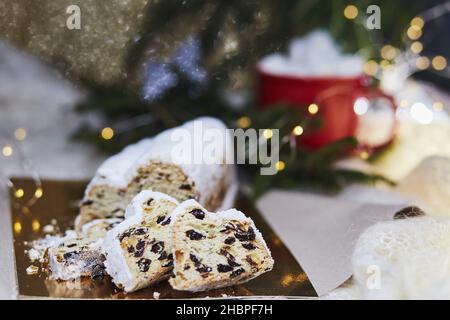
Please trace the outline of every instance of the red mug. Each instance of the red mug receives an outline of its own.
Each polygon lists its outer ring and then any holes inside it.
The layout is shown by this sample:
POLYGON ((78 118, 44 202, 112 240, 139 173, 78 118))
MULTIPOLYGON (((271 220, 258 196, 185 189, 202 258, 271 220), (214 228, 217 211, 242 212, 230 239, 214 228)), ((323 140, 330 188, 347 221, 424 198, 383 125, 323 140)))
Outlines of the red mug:
POLYGON ((258 80, 258 97, 260 108, 268 108, 275 103, 283 102, 304 107, 315 102, 319 107, 319 116, 322 121, 322 125, 319 130, 311 133, 306 133, 299 138, 299 143, 307 148, 315 150, 329 143, 351 136, 356 136, 361 117, 356 113, 355 102, 359 97, 369 100, 380 98, 386 99, 392 114, 392 124, 384 138, 376 143, 369 143, 359 140, 359 148, 368 150, 380 148, 390 143, 394 139, 396 126, 395 115, 396 106, 392 97, 384 93, 379 89, 369 87, 371 81, 370 77, 363 75, 352 77, 308 77, 281 75, 270 73, 257 66, 258 80))

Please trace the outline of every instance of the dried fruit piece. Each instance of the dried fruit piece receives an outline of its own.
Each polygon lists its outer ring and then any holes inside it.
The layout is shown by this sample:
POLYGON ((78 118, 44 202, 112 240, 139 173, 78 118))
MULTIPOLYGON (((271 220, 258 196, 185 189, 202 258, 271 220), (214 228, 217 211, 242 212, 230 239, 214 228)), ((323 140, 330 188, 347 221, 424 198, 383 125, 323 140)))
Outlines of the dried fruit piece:
POLYGON ((191 240, 200 240, 206 237, 200 233, 195 231, 196 230, 191 229, 185 232, 186 236, 191 240))
POLYGON ((142 258, 137 262, 140 271, 143 272, 147 272, 150 266, 151 262, 151 260, 146 258, 142 258))
POLYGON ((196 217, 196 218, 201 220, 204 219, 205 215, 205 214, 201 209, 195 208, 197 209, 193 209, 190 213, 196 217))

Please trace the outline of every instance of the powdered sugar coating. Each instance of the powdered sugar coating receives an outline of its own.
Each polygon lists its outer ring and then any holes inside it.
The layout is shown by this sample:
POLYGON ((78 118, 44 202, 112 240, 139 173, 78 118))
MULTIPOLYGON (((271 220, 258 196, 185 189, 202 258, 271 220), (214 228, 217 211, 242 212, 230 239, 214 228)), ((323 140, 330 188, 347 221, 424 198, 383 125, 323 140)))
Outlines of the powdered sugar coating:
POLYGON ((174 203, 178 203, 178 201, 172 197, 166 194, 160 192, 156 192, 151 190, 144 190, 134 197, 132 201, 127 207, 125 213, 125 219, 128 219, 132 217, 137 216, 142 220, 143 214, 142 204, 146 201, 151 198, 156 199, 164 199, 174 203))
POLYGON ((188 122, 181 126, 164 131, 153 138, 145 139, 133 145, 130 145, 117 155, 111 157, 102 164, 98 170, 94 178, 89 184, 85 193, 85 199, 94 186, 105 185, 121 188, 125 188, 132 177, 136 175, 139 167, 153 161, 159 161, 165 163, 172 163, 176 160, 178 165, 189 178, 193 180, 200 195, 199 202, 204 203, 215 192, 220 181, 224 180, 226 187, 234 184, 236 180, 236 174, 234 166, 226 164, 228 159, 233 159, 233 152, 231 137, 226 130, 227 129, 223 122, 217 119, 209 117, 202 117, 195 120, 188 122), (223 139, 222 148, 218 148, 209 160, 208 164, 191 160, 193 159, 174 159, 173 151, 181 142, 176 140, 174 135, 180 130, 190 136, 191 144, 193 148, 205 146, 206 140, 205 131, 210 129, 221 135, 223 139), (203 130, 197 130, 200 126, 203 130))

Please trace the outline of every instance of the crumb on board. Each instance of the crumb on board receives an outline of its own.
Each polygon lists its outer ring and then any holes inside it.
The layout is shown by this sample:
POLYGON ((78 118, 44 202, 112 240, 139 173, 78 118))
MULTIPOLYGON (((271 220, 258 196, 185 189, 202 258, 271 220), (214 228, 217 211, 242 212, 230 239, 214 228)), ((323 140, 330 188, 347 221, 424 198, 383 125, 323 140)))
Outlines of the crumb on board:
POLYGON ((38 273, 39 269, 39 267, 32 265, 31 265, 27 267, 26 272, 29 275, 34 275, 38 273))
POLYGON ((153 291, 153 298, 155 299, 159 299, 160 295, 160 293, 155 291, 154 293, 153 291))
POLYGON ((45 234, 51 234, 55 232, 55 226, 51 224, 48 224, 44 226, 42 230, 45 234))
POLYGON ((41 253, 37 250, 33 248, 27 250, 26 254, 27 254, 29 258, 32 262, 37 261, 39 261, 41 258, 41 253))

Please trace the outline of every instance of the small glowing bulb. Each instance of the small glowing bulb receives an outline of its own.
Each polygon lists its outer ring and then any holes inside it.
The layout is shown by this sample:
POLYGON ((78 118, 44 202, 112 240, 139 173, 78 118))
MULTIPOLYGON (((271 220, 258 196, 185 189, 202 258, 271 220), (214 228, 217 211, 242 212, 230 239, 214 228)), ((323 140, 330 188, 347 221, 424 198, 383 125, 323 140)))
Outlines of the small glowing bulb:
POLYGON ((20 222, 18 221, 16 221, 13 226, 14 230, 15 233, 17 234, 21 233, 22 229, 22 226, 20 222))
POLYGON ((308 107, 308 112, 311 114, 317 114, 319 110, 319 106, 317 104, 313 103, 312 105, 311 103, 308 107))
POLYGON ((25 139, 27 135, 27 131, 23 128, 20 128, 16 129, 14 133, 15 137, 18 141, 21 141, 25 139))
POLYGON ((106 127, 102 129, 101 133, 101 137, 106 140, 109 140, 113 138, 114 134, 114 133, 113 129, 109 127, 106 127))
POLYGON ((392 69, 392 67, 391 63, 387 60, 383 60, 385 59, 381 60, 380 65, 383 70, 387 70, 392 69))
POLYGON ((21 188, 20 188, 16 190, 14 194, 16 198, 22 198, 24 195, 24 190, 21 188))
POLYGON ((405 108, 409 105, 408 101, 406 99, 402 99, 399 104, 401 106, 399 107, 405 108))
POLYGON ((420 70, 424 70, 428 68, 430 64, 430 62, 428 58, 423 56, 418 58, 417 57, 416 63, 416 67, 420 70))
POLYGON ((299 136, 303 134, 304 130, 302 126, 298 125, 294 127, 293 131, 292 131, 294 135, 299 136))
POLYGON ((436 111, 440 111, 443 110, 444 106, 442 102, 438 101, 437 101, 433 103, 433 107, 436 111))
POLYGON ((368 60, 363 66, 363 71, 367 74, 372 76, 375 75, 378 70, 378 64, 373 60, 368 60))
POLYGON ((269 139, 272 138, 273 134, 273 131, 270 129, 266 129, 263 131, 263 135, 265 139, 269 139))
POLYGON ((285 162, 281 161, 278 161, 275 165, 275 167, 277 171, 281 171, 285 169, 285 162))
POLYGON ((414 17, 411 21, 410 26, 418 30, 422 29, 424 25, 424 20, 420 17, 414 17))
POLYGON ((37 198, 41 198, 43 195, 43 189, 41 188, 37 188, 35 191, 35 197, 37 198))
POLYGON ((413 27, 409 27, 407 30, 407 35, 411 40, 415 40, 419 39, 422 35, 422 31, 421 29, 417 29, 413 27))
POLYGON ((359 155, 359 157, 363 160, 367 160, 369 157, 369 153, 366 151, 362 151, 359 155))
POLYGON ((3 155, 6 157, 8 157, 12 155, 13 153, 13 149, 11 145, 5 145, 2 150, 3 155))
POLYGON ((237 120, 237 123, 238 127, 242 128, 246 128, 250 127, 251 123, 251 119, 245 115, 237 120))
POLYGON ((434 69, 439 71, 445 69, 447 65, 447 61, 445 57, 441 56, 435 56, 432 60, 432 65, 434 69))
POLYGON ((411 44, 410 48, 413 53, 418 54, 421 52, 422 52, 423 48, 423 44, 419 41, 415 41, 411 44))
POLYGON ((349 5, 345 7, 344 11, 344 15, 347 19, 351 20, 355 19, 358 15, 358 8, 356 6, 352 5, 349 5))
POLYGON ((34 219, 32 222, 32 230, 35 232, 39 231, 40 227, 40 222, 38 220, 34 219))
POLYGON ((395 58, 397 56, 397 52, 398 53, 396 48, 390 45, 386 45, 382 47, 381 52, 380 52, 383 59, 391 60, 395 58))

